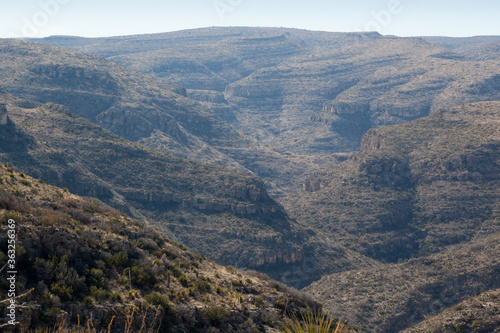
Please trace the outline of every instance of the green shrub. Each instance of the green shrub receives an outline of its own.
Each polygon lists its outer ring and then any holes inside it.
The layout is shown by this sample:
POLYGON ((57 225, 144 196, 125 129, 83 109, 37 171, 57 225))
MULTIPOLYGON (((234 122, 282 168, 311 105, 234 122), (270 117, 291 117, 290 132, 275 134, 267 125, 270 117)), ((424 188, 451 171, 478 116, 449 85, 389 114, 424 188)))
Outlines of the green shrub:
POLYGON ((259 297, 255 297, 254 302, 254 304, 258 307, 263 307, 265 306, 265 302, 264 302, 263 298, 259 297))
POLYGON ((94 306, 94 298, 91 296, 85 296, 83 300, 84 305, 88 308, 90 309, 91 308, 94 306))
POLYGON ((52 319, 56 319, 60 312, 61 314, 61 309, 56 307, 52 307, 52 308, 46 310, 42 312, 42 316, 48 318, 52 319))
POLYGON ((201 281, 197 281, 194 283, 194 287, 201 292, 209 293, 212 289, 212 285, 209 282, 204 280, 199 280, 201 281))
POLYGON ((56 281, 58 282, 53 283, 50 288, 51 292, 59 297, 63 302, 67 301, 71 301, 73 298, 73 288, 64 284, 64 283, 60 281, 56 281))
POLYGON ((105 281, 104 277, 105 277, 103 270, 98 268, 91 268, 88 275, 88 279, 91 285, 101 287, 105 286, 105 281))
POLYGON ((137 265, 132 265, 131 267, 127 269, 127 272, 124 271, 125 275, 130 269, 131 281, 133 284, 139 287, 144 288, 151 288, 156 284, 157 280, 156 278, 150 270, 137 265))
POLYGON ((105 290, 106 289, 95 287, 97 286, 92 286, 91 289, 91 296, 92 296, 98 301, 104 301, 110 298, 111 294, 110 292, 105 290))
POLYGON ((205 309, 204 312, 205 317, 209 320, 212 325, 219 325, 230 317, 230 311, 227 309, 223 307, 219 306, 212 306, 205 309))
POLYGON ((156 292, 152 292, 143 297, 151 304, 156 305, 160 305, 165 309, 167 309, 169 305, 169 302, 168 297, 166 297, 156 292))
POLYGON ((178 281, 182 286, 186 288, 190 286, 190 281, 188 277, 184 275, 181 275, 178 279, 178 281))
POLYGON ((128 254, 127 254, 123 252, 118 252, 106 259, 106 263, 109 265, 119 268, 120 267, 126 267, 128 263, 129 257, 128 259, 128 254))
POLYGON ((22 179, 21 178, 20 182, 22 185, 27 186, 31 186, 31 184, 28 180, 22 179))

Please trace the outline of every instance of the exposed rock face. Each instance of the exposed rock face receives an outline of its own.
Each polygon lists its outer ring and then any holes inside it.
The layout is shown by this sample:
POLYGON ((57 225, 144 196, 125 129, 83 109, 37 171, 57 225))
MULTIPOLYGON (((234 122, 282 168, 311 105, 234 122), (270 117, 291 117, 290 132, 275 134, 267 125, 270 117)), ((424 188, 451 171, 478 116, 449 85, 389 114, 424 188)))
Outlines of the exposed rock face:
POLYGON ((374 181, 394 189, 397 188, 405 188, 411 184, 411 170, 408 162, 400 158, 394 157, 385 157, 373 159, 369 157, 361 161, 358 169, 361 175, 371 176, 374 181))
POLYGON ((44 65, 39 64, 31 68, 32 73, 37 74, 38 80, 42 81, 46 80, 53 83, 53 79, 65 81, 73 87, 82 87, 80 88, 92 87, 100 89, 115 91, 117 90, 117 85, 109 73, 88 68, 66 65, 58 65, 54 64, 44 65))
POLYGON ((121 191, 126 199, 141 202, 147 202, 162 206, 181 206, 193 208, 206 212, 224 212, 229 211, 238 215, 255 215, 264 216, 277 213, 285 215, 284 208, 275 201, 270 198, 262 183, 258 183, 240 187, 232 187, 229 192, 230 197, 225 199, 199 196, 184 198, 173 193, 130 190, 131 191, 121 191))
POLYGON ((7 112, 6 106, 4 104, 0 104, 0 125, 6 125, 8 121, 7 112))

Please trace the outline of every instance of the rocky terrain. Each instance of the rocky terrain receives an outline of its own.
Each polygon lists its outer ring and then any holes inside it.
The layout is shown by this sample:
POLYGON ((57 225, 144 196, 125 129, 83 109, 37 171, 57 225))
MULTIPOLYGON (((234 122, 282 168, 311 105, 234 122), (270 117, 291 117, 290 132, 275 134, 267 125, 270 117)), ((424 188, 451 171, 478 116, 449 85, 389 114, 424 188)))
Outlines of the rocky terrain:
MULTIPOLYGON (((367 332, 399 332, 404 331, 419 332, 424 327, 430 327, 423 332, 449 332, 449 330, 439 330, 452 322, 455 329, 461 325, 466 333, 465 327, 471 327, 474 321, 465 320, 461 322, 460 317, 452 317, 453 312, 463 318, 475 318, 479 321, 474 327, 492 327, 492 323, 498 322, 498 301, 487 308, 479 306, 466 310, 470 305, 464 306, 462 302, 466 304, 474 304, 476 295, 494 293, 499 287, 498 277, 500 273, 499 252, 499 232, 489 236, 479 236, 469 243, 450 247, 441 253, 422 258, 412 259, 404 263, 388 265, 379 268, 358 270, 326 276, 305 289, 324 304, 325 308, 335 316, 341 314, 352 324, 367 332), (428 321, 425 319, 441 313, 440 318, 428 321), (408 329, 418 323, 415 329, 408 329), (494 315, 489 317, 488 312, 494 315)), ((494 332, 488 330, 479 332, 494 332)))
POLYGON ((499 62, 478 61, 461 53, 460 46, 481 47, 499 40, 497 36, 464 39, 440 38, 403 38, 382 36, 375 33, 368 34, 315 32, 293 29, 259 28, 245 28, 237 27, 196 29, 162 34, 91 39, 60 37, 31 40, 39 43, 68 47, 98 55, 137 71, 154 75, 186 87, 192 97, 200 101, 243 133, 282 152, 306 155, 319 155, 358 150, 361 136, 372 127, 401 123, 425 116, 443 107, 469 102, 499 99, 498 74, 499 62))
POLYGON ((207 100, 219 101, 219 99, 209 99, 163 79, 132 71, 99 57, 71 50, 12 40, 1 40, 0 45, 0 77, 2 81, 1 88, 18 97, 42 103, 52 103, 64 105, 72 112, 128 140, 140 143, 159 151, 202 162, 223 165, 254 173, 264 179, 270 191, 275 195, 281 196, 288 189, 297 187, 301 183, 296 181, 325 165, 337 161, 333 156, 316 157, 306 156, 291 152, 285 154, 279 153, 273 148, 244 135, 221 118, 231 117, 231 107, 224 103, 213 108, 207 100))
MULTIPOLYGON (((221 263, 259 270, 285 283, 306 290, 332 314, 347 319, 365 332, 433 331, 487 332, 497 325, 495 296, 499 288, 498 243, 500 164, 500 84, 498 36, 463 38, 432 37, 408 38, 371 34, 314 32, 292 29, 235 27, 197 29, 162 34, 103 38, 53 37, 27 41, 0 40, 0 162, 62 188, 63 198, 70 193, 92 196, 138 220, 137 234, 155 224, 166 237, 221 263)), ((61 298, 65 289, 48 278, 47 291, 61 298)), ((243 289, 247 274, 216 269, 221 279, 242 275, 243 289)), ((10 187, 21 175, 8 168, 3 182, 10 187)), ((155 291, 154 287, 142 296, 155 292, 178 304, 165 288, 155 291)), ((13 196, 24 198, 31 185, 19 185, 13 196)), ((274 325, 258 320, 253 321, 261 331, 274 325)), ((129 266, 108 270, 122 276, 129 266)), ((194 297, 190 309, 207 300, 194 297)), ((196 276, 186 288, 198 289, 196 276)), ((206 323, 206 317, 195 311, 196 320, 206 323)), ((216 274, 201 273, 214 284, 216 274)), ((198 274, 208 268, 199 260, 198 274)), ((180 325, 179 316, 168 325, 180 325)), ((269 305, 277 299, 262 300, 269 305)), ((263 287, 262 293, 275 293, 263 287)))
MULTIPOLYGON (((307 307, 321 311, 321 306, 305 294, 274 281, 262 274, 239 271, 229 266, 221 266, 187 250, 184 246, 170 240, 154 227, 131 218, 94 198, 80 197, 67 190, 47 185, 45 181, 34 179, 7 166, 0 165, 0 217, 2 223, 0 241, 0 260, 2 268, 7 260, 8 221, 15 221, 17 237, 16 248, 16 293, 22 297, 17 299, 17 319, 19 325, 13 326, 0 323, 2 332, 25 332, 46 327, 49 331, 78 327, 110 332, 138 331, 255 332, 276 332, 286 316, 304 315, 307 307)), ((1 279, 0 310, 3 318, 7 318, 7 280, 1 279)))
POLYGON ((291 219, 279 203, 268 195, 261 180, 247 173, 215 165, 190 161, 150 149, 138 144, 127 141, 72 113, 65 107, 53 104, 41 104, 18 99, 4 92, 0 97, 7 106, 10 122, 0 128, 0 157, 3 163, 9 163, 24 172, 81 195, 94 196, 142 221, 152 221, 171 237, 221 263, 255 269, 268 273, 275 278, 282 280, 305 262, 313 262, 318 268, 293 277, 295 287, 301 287, 319 278, 322 272, 330 272, 373 264, 371 260, 335 244, 310 242, 313 231, 291 219), (321 264, 316 265, 319 248, 334 255, 336 265, 332 265, 333 257, 321 264))
POLYGON ((431 116, 400 125, 371 129, 363 138, 360 151, 348 160, 309 179, 304 185, 305 191, 289 197, 285 206, 295 219, 311 221, 309 225, 323 234, 354 250, 379 260, 392 261, 436 252, 449 245, 466 241, 478 234, 496 231, 496 224, 491 224, 499 210, 498 191, 500 170, 499 161, 499 102, 485 102, 447 108, 431 116))
POLYGON ((449 309, 447 309, 440 314, 428 318, 423 322, 412 328, 403 332, 434 332, 438 333, 445 332, 491 332, 495 333, 499 331, 500 327, 500 314, 499 310, 500 302, 500 290, 496 289, 483 293, 478 296, 469 299, 456 305, 449 309))
POLYGON ((498 287, 498 226, 500 213, 499 190, 500 161, 499 150, 500 102, 484 102, 447 108, 436 114, 404 124, 370 130, 363 138, 360 152, 355 154, 347 161, 310 179, 305 185, 305 191, 290 198, 286 206, 296 219, 313 221, 311 227, 337 242, 377 260, 395 263, 367 269, 336 273, 325 277, 306 288, 334 314, 349 313, 348 320, 365 330, 376 332, 397 332, 410 327, 430 315, 436 314, 468 298, 498 287))
POLYGON ((71 113, 64 107, 52 104, 40 104, 23 101, 5 95, 11 102, 7 106, 10 122, 0 127, 1 146, 0 150, 2 162, 15 166, 24 172, 79 194, 95 197, 144 221, 150 219, 159 225, 167 232, 183 241, 189 246, 225 263, 240 264, 249 267, 300 262, 303 254, 302 236, 293 236, 296 232, 281 205, 269 197, 262 182, 249 174, 213 165, 192 162, 156 151, 125 140, 71 113), (242 228, 253 229, 253 237, 241 238, 242 228), (260 242, 263 234, 268 241, 260 242), (212 242, 218 243, 218 248, 214 248, 212 242), (274 252, 278 250, 281 255, 277 257, 274 252), (193 234, 192 230, 198 230, 199 234, 193 234))

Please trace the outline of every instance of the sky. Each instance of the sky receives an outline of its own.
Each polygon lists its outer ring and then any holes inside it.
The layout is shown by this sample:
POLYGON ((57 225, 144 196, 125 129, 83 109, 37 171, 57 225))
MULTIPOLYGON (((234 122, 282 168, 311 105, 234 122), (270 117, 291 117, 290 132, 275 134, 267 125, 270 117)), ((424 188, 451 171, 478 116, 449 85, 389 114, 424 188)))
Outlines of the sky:
POLYGON ((286 0, 0 0, 0 38, 43 37, 54 35, 70 35, 88 37, 97 37, 165 32, 187 29, 215 26, 243 26, 282 27, 339 32, 364 31, 377 31, 385 35, 410 36, 449 36, 458 37, 482 35, 500 35, 500 0, 494 0, 343 0, 310 0, 304 1, 286 0))

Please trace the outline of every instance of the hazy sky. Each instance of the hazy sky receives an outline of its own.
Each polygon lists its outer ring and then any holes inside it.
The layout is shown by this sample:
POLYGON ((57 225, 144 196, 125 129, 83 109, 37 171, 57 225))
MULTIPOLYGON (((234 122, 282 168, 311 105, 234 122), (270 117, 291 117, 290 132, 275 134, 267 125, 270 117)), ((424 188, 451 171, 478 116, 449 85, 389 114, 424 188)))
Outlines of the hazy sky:
POLYGON ((489 35, 500 35, 500 0, 352 0, 348 1, 328 0, 191 0, 0 0, 0 37, 39 37, 53 35, 106 36, 164 32, 185 29, 212 26, 265 26, 302 28, 312 30, 339 31, 378 31, 383 34, 406 36, 435 35, 458 36, 489 35))

